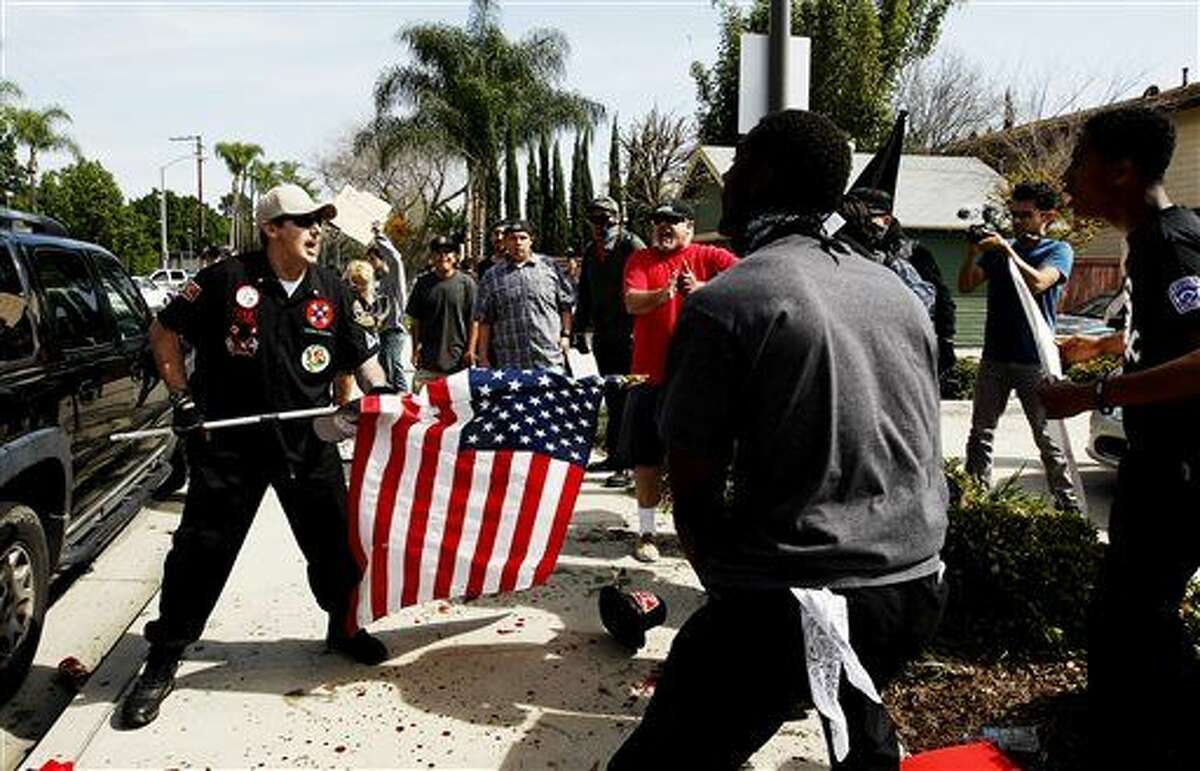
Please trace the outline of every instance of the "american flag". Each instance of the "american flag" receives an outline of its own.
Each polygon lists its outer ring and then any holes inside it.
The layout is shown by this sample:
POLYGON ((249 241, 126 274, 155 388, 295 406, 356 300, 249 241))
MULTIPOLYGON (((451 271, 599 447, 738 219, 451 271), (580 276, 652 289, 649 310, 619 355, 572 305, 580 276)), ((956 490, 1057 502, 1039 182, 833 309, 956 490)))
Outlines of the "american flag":
POLYGON ((350 479, 349 510, 351 544, 365 571, 351 603, 358 623, 363 625, 401 608, 431 600, 519 590, 544 582, 555 565, 575 503, 596 430, 603 383, 596 378, 577 380, 548 371, 470 369, 430 383, 422 394, 369 396, 362 399, 350 479))

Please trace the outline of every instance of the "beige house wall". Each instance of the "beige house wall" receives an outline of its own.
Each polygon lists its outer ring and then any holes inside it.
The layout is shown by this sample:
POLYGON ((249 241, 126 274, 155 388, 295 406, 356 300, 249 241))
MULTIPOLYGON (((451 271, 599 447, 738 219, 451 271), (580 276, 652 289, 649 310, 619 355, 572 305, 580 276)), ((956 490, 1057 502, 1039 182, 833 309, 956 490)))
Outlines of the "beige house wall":
MULTIPOLYGON (((1176 147, 1171 166, 1167 170, 1165 181, 1167 192, 1173 202, 1191 207, 1200 207, 1200 107, 1175 112, 1171 115, 1176 127, 1176 147)), ((1076 250, 1077 257, 1119 259, 1124 257, 1125 245, 1123 236, 1113 228, 1104 228, 1089 242, 1076 250)))

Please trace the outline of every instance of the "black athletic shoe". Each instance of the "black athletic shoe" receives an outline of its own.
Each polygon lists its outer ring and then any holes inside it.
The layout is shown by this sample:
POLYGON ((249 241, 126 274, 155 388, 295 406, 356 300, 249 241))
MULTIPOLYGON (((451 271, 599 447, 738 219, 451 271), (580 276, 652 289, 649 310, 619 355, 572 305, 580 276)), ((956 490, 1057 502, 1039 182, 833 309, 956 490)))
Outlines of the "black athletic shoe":
POLYGON ((377 665, 389 659, 389 652, 383 643, 362 629, 358 629, 352 636, 331 633, 326 639, 328 650, 345 656, 360 664, 369 665, 377 665))
POLYGON ((154 721, 159 714, 160 706, 163 701, 172 691, 175 683, 175 675, 180 659, 179 654, 157 652, 152 649, 147 658, 143 671, 122 704, 121 721, 124 727, 134 729, 142 727, 154 721))

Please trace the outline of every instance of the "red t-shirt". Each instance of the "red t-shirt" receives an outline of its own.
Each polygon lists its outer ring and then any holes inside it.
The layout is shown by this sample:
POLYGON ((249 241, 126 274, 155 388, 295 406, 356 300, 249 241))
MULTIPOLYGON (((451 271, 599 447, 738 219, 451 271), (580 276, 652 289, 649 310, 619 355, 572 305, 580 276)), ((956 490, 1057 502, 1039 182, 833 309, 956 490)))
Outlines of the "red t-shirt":
MULTIPOLYGON (((634 253, 629 257, 625 268, 624 281, 626 290, 656 290, 665 287, 673 274, 682 270, 685 262, 699 281, 706 282, 734 264, 738 258, 732 253, 718 247, 694 243, 685 248, 665 254, 653 248, 645 248, 634 253)), ((647 375, 650 383, 659 384, 664 381, 668 348, 685 296, 677 293, 673 298, 647 313, 634 316, 633 343, 631 374, 647 375)))

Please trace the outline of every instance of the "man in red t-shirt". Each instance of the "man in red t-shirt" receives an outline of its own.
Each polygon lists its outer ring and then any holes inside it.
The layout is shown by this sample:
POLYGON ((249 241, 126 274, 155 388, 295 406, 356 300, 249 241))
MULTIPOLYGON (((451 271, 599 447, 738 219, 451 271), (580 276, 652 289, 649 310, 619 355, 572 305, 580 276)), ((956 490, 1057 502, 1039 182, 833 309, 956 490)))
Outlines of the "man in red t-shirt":
POLYGON ((629 427, 629 445, 634 467, 640 536, 633 555, 642 562, 657 560, 658 550, 654 543, 655 513, 661 499, 661 466, 666 451, 656 428, 660 386, 664 382, 668 347, 685 298, 738 260, 732 252, 713 246, 692 243, 694 232, 694 214, 690 206, 680 201, 661 205, 650 215, 654 230, 651 247, 637 251, 628 258, 624 275, 626 308, 634 317, 631 374, 646 375, 647 382, 632 389, 627 400, 625 425, 629 427))

